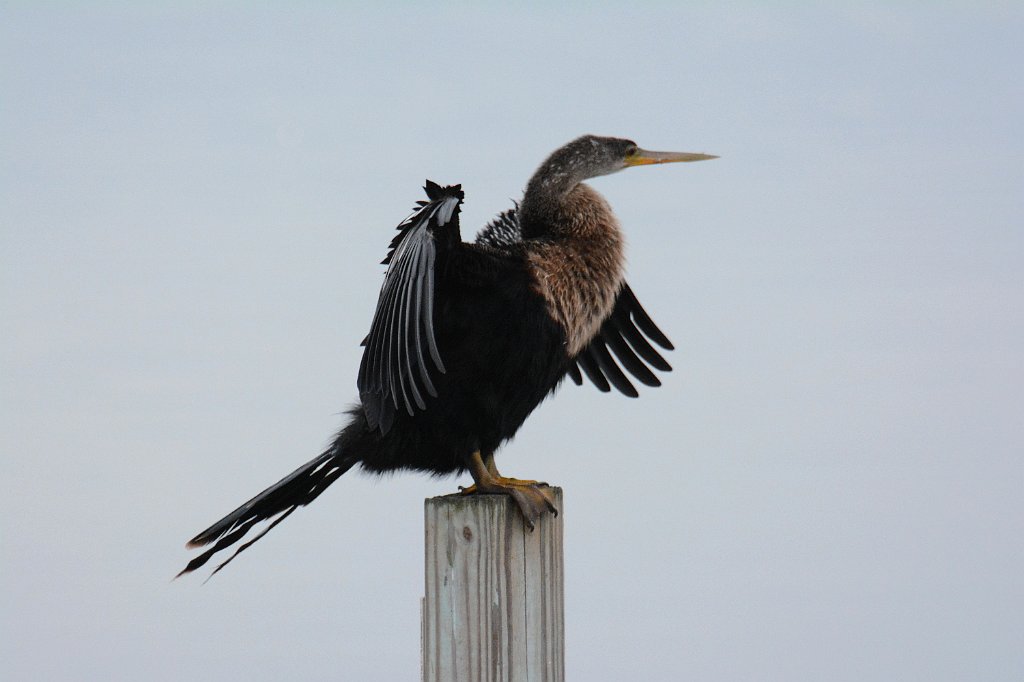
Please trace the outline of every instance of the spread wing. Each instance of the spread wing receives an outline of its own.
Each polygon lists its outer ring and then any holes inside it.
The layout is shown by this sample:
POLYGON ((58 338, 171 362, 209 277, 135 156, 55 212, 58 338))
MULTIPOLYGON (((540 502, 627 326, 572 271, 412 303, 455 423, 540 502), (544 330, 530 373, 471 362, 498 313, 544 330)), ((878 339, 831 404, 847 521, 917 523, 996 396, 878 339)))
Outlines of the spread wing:
POLYGON ((575 359, 575 365, 570 367, 569 375, 578 386, 583 384, 583 373, 603 392, 609 392, 612 386, 627 396, 638 397, 638 392, 623 370, 628 371, 635 379, 648 386, 660 386, 661 382, 651 368, 671 372, 671 366, 652 345, 650 341, 667 350, 675 349, 672 343, 650 318, 627 283, 623 282, 612 311, 597 334, 575 359))
POLYGON ((426 397, 438 395, 432 379, 446 371, 436 341, 434 325, 435 264, 441 251, 460 241, 458 214, 464 195, 460 185, 443 187, 427 180, 425 188, 429 201, 421 201, 412 215, 397 226, 399 232, 391 242, 389 253, 382 263, 388 266, 370 331, 363 343, 365 347, 357 380, 361 402, 370 428, 386 433, 391 427, 397 410, 403 410, 411 416, 418 410, 426 410, 426 397))

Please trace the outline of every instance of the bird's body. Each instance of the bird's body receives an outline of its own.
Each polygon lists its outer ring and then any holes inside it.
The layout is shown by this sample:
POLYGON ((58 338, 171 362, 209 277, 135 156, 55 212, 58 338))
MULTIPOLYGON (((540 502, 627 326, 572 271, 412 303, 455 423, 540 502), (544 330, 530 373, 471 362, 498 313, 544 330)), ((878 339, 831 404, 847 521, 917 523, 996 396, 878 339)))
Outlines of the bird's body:
POLYGON ((564 333, 545 311, 542 295, 536 291, 525 253, 509 253, 473 244, 458 244, 438 265, 447 275, 437 281, 435 323, 438 347, 444 349, 445 371, 432 379, 437 392, 424 411, 411 414, 392 405, 394 421, 385 432, 369 428, 362 409, 353 410, 355 421, 347 430, 365 434, 365 450, 360 462, 365 469, 381 472, 399 468, 418 469, 438 474, 461 473, 467 469, 466 456, 475 450, 494 451, 502 442, 513 436, 532 410, 554 389, 566 372, 568 361, 564 348, 564 333), (433 404, 443 405, 443 409, 432 409, 433 404))
POLYGON ((427 182, 428 199, 402 224, 385 261, 389 266, 359 372, 360 405, 349 411, 351 418, 325 452, 192 539, 192 547, 216 541, 212 548, 189 563, 183 573, 201 566, 216 552, 236 542, 257 522, 275 519, 268 528, 235 551, 243 550, 296 508, 307 504, 354 464, 374 473, 409 468, 441 475, 471 471, 475 480, 472 491, 509 493, 519 505, 528 524, 553 505, 537 483, 502 478, 494 467, 493 452, 519 429, 531 412, 569 375, 580 384, 584 372, 602 391, 614 386, 630 396, 637 393, 619 365, 646 385, 660 384, 648 367, 671 369, 646 339, 671 349, 666 337, 654 326, 624 280, 624 244, 618 222, 605 200, 581 180, 631 165, 712 158, 702 155, 644 152, 627 140, 585 136, 556 151, 535 173, 518 208, 500 215, 472 243, 462 242, 457 214, 463 197, 460 186, 443 187, 427 182))

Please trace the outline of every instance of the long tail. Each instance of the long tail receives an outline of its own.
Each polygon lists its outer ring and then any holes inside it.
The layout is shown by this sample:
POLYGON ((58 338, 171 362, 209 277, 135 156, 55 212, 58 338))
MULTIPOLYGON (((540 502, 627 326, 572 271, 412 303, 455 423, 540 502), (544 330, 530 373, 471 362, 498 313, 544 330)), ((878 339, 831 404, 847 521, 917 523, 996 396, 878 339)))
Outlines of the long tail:
POLYGON ((190 561, 176 578, 202 567, 218 552, 237 543, 258 523, 273 520, 270 524, 254 537, 236 548, 233 554, 214 569, 211 576, 217 573, 235 558, 298 508, 312 502, 332 483, 360 460, 357 456, 341 454, 339 445, 343 438, 339 435, 338 440, 325 452, 297 469, 197 535, 186 544, 187 548, 197 548, 216 542, 212 547, 190 561))

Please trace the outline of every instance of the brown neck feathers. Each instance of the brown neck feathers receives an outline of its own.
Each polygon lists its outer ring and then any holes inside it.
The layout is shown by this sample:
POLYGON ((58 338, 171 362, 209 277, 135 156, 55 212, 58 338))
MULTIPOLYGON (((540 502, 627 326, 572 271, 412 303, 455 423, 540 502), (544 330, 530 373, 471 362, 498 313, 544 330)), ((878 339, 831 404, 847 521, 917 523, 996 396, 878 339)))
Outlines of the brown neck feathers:
POLYGON ((582 182, 570 190, 556 203, 552 201, 541 226, 543 235, 525 240, 527 258, 534 280, 534 288, 546 301, 549 314, 564 329, 568 356, 574 357, 589 343, 611 311, 624 277, 624 244, 618 222, 604 198, 582 182))

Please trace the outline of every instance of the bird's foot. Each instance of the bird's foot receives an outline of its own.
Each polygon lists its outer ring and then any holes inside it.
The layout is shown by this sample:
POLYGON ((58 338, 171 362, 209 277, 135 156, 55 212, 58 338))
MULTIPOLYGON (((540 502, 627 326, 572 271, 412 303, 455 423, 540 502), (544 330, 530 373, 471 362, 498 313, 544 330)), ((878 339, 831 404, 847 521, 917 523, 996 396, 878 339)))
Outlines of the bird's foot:
POLYGON ((477 494, 504 494, 510 496, 517 505, 528 528, 532 531, 535 527, 536 522, 544 512, 549 512, 557 516, 558 510, 549 494, 541 488, 547 485, 536 481, 514 479, 497 476, 493 478, 489 476, 468 487, 459 487, 462 495, 477 494))
MULTIPOLYGON (((528 480, 509 478, 499 475, 493 476, 498 483, 506 486, 529 487, 534 486, 549 487, 549 483, 532 480, 528 480)), ((478 492, 476 484, 467 487, 459 486, 460 492, 464 494, 473 494, 478 492)))

